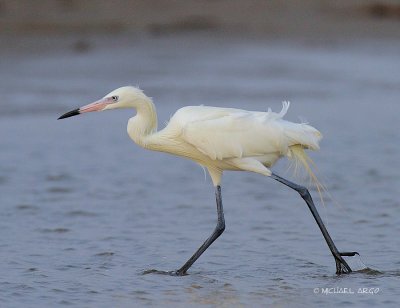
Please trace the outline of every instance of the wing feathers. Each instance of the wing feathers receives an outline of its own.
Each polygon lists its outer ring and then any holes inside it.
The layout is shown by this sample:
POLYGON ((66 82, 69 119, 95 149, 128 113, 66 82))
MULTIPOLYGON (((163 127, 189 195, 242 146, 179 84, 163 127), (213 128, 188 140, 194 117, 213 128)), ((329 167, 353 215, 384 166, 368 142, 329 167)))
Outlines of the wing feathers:
POLYGON ((289 106, 289 102, 283 102, 282 110, 278 113, 268 110, 268 112, 257 112, 235 109, 200 106, 192 107, 185 107, 181 109, 171 118, 171 122, 173 122, 181 128, 180 136, 186 142, 192 145, 204 154, 215 160, 260 156, 272 153, 277 153, 280 155, 284 155, 288 153, 288 148, 295 144, 300 144, 307 148, 314 149, 318 149, 318 143, 321 138, 321 134, 314 128, 306 124, 299 124, 286 121, 281 118, 287 113, 289 106))

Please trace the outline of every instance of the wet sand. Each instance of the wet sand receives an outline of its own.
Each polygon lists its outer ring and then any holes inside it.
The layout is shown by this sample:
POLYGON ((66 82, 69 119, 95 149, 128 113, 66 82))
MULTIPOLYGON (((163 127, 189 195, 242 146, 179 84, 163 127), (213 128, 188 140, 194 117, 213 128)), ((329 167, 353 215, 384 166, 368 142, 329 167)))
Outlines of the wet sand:
POLYGON ((126 0, 110 1, 42 1, 12 0, 14 1, 3 1, 0 7, 0 33, 7 33, 12 35, 30 33, 63 34, 67 33, 82 34, 104 33, 113 34, 125 32, 134 33, 146 33, 152 35, 169 35, 179 33, 210 32, 243 37, 257 35, 275 38, 289 37, 294 38, 347 38, 351 39, 362 38, 399 38, 400 4, 395 0, 340 0, 332 1, 310 0, 306 1, 290 0, 285 1, 275 0, 264 1, 260 0, 243 1, 239 0, 184 0, 170 1, 150 0, 132 1, 126 0))

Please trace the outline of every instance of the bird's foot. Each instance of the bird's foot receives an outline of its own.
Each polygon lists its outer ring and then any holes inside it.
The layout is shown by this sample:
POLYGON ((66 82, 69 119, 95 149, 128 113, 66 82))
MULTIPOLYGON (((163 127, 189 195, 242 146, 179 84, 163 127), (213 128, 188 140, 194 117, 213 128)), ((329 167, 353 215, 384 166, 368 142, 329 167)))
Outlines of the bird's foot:
POLYGON ((143 275, 152 274, 166 275, 173 276, 184 276, 189 275, 185 272, 183 272, 179 270, 171 271, 164 271, 153 269, 149 269, 151 270, 146 270, 142 273, 143 275))
POLYGON ((339 254, 334 256, 336 264, 336 274, 339 275, 344 274, 348 274, 352 272, 352 270, 345 260, 341 257, 344 256, 352 256, 359 255, 359 253, 357 252, 339 252, 339 254))
POLYGON ((351 256, 360 255, 358 252, 339 252, 340 256, 351 256))
POLYGON ((174 271, 170 271, 170 273, 169 271, 170 275, 175 276, 185 276, 189 274, 185 271, 177 270, 174 271))

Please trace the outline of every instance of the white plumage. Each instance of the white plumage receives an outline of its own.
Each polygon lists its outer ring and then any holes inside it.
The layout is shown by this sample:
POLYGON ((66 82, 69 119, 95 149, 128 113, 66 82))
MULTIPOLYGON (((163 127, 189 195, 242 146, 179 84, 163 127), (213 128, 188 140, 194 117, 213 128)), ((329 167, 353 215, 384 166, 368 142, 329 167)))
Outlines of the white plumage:
POLYGON ((179 109, 171 119, 168 125, 159 133, 162 138, 166 138, 180 142, 179 147, 190 148, 184 154, 169 148, 167 152, 188 157, 207 167, 215 185, 219 185, 221 176, 223 170, 243 170, 255 172, 270 176, 269 168, 282 156, 292 156, 291 147, 297 145, 315 150, 319 148, 318 143, 322 135, 314 128, 309 125, 289 122, 282 119, 289 107, 289 103, 284 103, 281 113, 249 111, 237 109, 202 106, 190 106, 179 109))
POLYGON ((116 89, 97 102, 80 108, 79 113, 90 111, 123 108, 135 108, 138 114, 129 120, 127 130, 129 135, 136 143, 145 148, 185 157, 191 159, 207 168, 215 186, 220 184, 223 170, 239 170, 255 172, 268 176, 272 173, 269 169, 281 156, 298 158, 310 173, 303 149, 318 150, 321 135, 319 131, 307 124, 290 122, 283 119, 289 107, 289 102, 283 102, 283 109, 278 113, 272 112, 270 109, 266 112, 204 106, 189 106, 181 108, 173 115, 165 128, 157 132, 157 115, 153 101, 137 88, 128 86, 116 89))
POLYGON ((297 124, 286 121, 282 119, 288 109, 289 103, 284 103, 281 113, 267 112, 247 111, 238 109, 209 107, 203 106, 195 106, 185 107, 178 110, 171 120, 170 125, 180 125, 182 132, 182 139, 191 144, 198 150, 209 157, 213 160, 221 160, 233 158, 258 157, 268 154, 277 153, 282 155, 286 155, 290 146, 297 144, 301 144, 306 148, 310 148, 314 150, 318 149, 318 142, 321 138, 321 134, 311 126, 304 124, 297 124))

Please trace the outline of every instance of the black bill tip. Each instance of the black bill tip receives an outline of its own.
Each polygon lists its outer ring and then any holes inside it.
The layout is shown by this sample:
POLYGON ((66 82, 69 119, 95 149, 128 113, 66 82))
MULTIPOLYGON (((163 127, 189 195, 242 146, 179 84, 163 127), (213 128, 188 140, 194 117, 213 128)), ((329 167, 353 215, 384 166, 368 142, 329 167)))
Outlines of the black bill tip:
POLYGON ((75 116, 80 114, 79 109, 80 108, 76 109, 75 109, 64 114, 59 117, 58 120, 70 117, 75 116))

